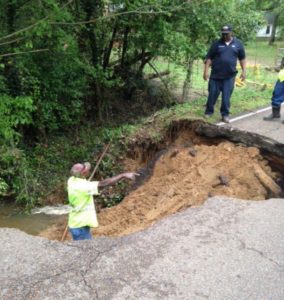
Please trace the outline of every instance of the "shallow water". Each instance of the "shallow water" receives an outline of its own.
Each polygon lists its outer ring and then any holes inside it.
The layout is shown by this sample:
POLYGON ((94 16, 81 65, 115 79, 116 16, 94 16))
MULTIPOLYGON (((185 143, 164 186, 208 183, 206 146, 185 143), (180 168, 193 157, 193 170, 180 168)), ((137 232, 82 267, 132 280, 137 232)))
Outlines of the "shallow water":
POLYGON ((58 220, 60 216, 56 215, 47 215, 42 213, 32 214, 28 214, 21 212, 22 211, 13 204, 0 203, 0 227, 4 227, 15 228, 19 229, 27 233, 32 235, 36 235, 40 232, 53 224, 58 220))

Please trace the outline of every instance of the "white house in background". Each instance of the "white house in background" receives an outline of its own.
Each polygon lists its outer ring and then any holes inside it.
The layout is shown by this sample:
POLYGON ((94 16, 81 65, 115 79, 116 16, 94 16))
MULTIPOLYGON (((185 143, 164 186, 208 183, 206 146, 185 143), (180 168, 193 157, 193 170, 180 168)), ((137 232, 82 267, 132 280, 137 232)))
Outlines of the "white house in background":
MULTIPOLYGON (((260 29, 257 33, 257 37, 266 38, 272 37, 271 36, 271 35, 273 27, 274 15, 271 13, 267 12, 266 14, 265 12, 265 18, 267 22, 266 25, 265 25, 262 27, 260 29)), ((279 28, 277 28, 276 31, 276 36, 278 36, 279 32, 279 28)))

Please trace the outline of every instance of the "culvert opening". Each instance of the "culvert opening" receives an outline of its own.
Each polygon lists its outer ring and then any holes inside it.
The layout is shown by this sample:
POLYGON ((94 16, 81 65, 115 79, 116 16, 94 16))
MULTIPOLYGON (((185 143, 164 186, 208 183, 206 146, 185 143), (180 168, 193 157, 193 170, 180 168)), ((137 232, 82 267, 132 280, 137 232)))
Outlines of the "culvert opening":
MULTIPOLYGON (((281 196, 283 191, 284 147, 279 144, 260 136, 218 127, 201 122, 192 122, 185 121, 173 123, 160 143, 155 143, 149 139, 139 139, 131 145, 131 154, 126 162, 126 169, 138 170, 141 175, 139 179, 121 203, 114 207, 101 210, 98 216, 100 226, 93 230, 94 236, 122 236, 145 229, 162 218, 187 208, 202 205, 209 197, 222 195, 237 198, 256 201, 281 196)), ((57 234, 50 233, 42 235, 52 238, 57 234)))

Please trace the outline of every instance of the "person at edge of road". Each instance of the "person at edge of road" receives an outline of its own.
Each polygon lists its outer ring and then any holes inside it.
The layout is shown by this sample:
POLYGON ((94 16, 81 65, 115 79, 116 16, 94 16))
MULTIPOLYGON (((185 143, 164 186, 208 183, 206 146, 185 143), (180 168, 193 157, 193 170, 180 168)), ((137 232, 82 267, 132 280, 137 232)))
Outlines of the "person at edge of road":
POLYGON ((246 77, 246 67, 245 50, 243 44, 236 38, 232 34, 232 28, 230 25, 224 25, 221 29, 222 38, 212 44, 206 56, 203 78, 206 82, 209 78, 208 73, 210 65, 211 67, 211 72, 208 87, 209 96, 207 100, 204 118, 209 118, 214 112, 214 107, 221 91, 222 93, 222 101, 220 110, 223 122, 229 123, 230 103, 230 98, 234 89, 235 79, 237 72, 236 67, 238 58, 239 59, 242 71, 240 77, 243 82, 246 77))
MULTIPOLYGON (((280 119, 281 115, 280 116, 281 105, 284 101, 284 59, 283 57, 280 68, 278 75, 278 79, 276 82, 272 95, 271 103, 272 109, 272 113, 269 115, 264 117, 263 120, 268 121, 270 121, 280 119)), ((282 124, 284 124, 284 120, 283 119, 282 124)))
POLYGON ((69 205, 72 207, 69 213, 68 224, 69 230, 72 236, 73 240, 86 240, 93 239, 90 230, 91 227, 98 227, 98 224, 95 207, 93 199, 93 195, 99 195, 98 189, 101 188, 112 185, 123 179, 128 179, 133 180, 140 174, 129 172, 120 174, 116 176, 99 181, 90 181, 86 179, 90 175, 91 166, 88 162, 84 163, 77 163, 70 169, 71 176, 68 180, 67 185, 69 205))

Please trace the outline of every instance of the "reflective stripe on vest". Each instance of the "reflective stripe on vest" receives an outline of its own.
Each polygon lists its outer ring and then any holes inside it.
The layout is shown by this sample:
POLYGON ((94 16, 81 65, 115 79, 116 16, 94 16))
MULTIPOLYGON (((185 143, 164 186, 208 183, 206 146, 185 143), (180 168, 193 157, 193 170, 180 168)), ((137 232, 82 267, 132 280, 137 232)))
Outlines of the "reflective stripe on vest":
POLYGON ((78 228, 86 226, 94 227, 98 227, 98 224, 95 207, 92 194, 90 194, 90 190, 92 190, 92 193, 96 194, 98 193, 93 191, 95 190, 97 191, 98 182, 90 182, 85 179, 78 178, 74 177, 70 177, 68 181, 68 197, 69 203, 71 207, 71 210, 69 214, 68 225, 71 228, 78 228))

